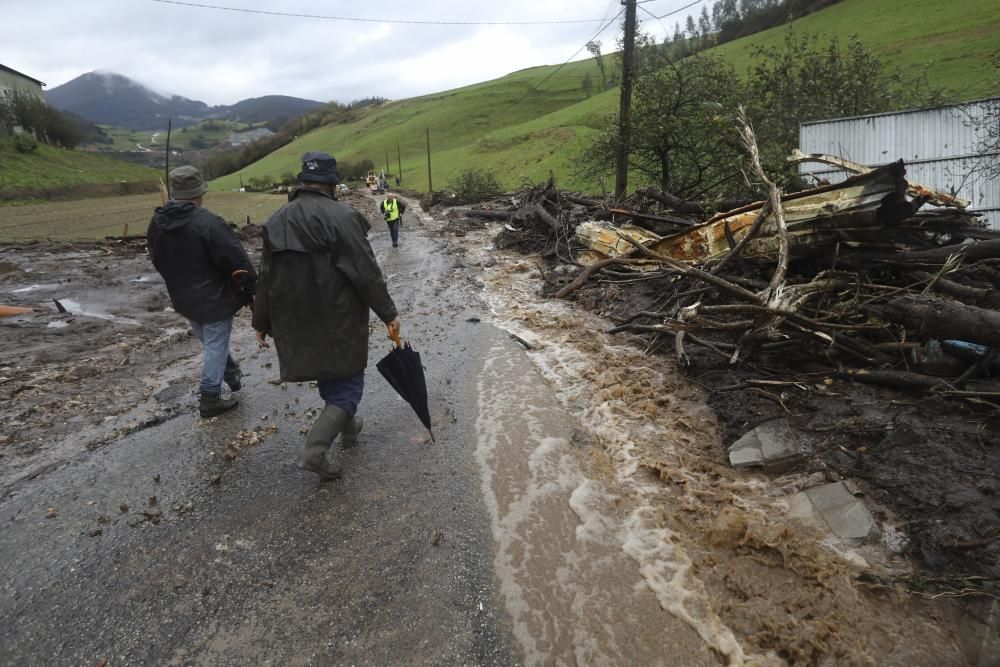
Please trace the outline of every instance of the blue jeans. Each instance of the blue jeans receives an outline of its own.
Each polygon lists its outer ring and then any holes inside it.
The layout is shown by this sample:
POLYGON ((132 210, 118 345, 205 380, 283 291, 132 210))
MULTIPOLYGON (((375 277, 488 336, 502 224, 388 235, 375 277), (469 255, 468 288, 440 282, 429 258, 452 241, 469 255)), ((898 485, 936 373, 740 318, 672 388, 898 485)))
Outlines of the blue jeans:
POLYGON ((229 345, 233 321, 232 317, 220 321, 208 323, 199 323, 189 320, 190 325, 196 337, 201 341, 203 348, 203 365, 200 392, 217 395, 221 393, 223 379, 234 379, 239 372, 239 366, 230 354, 229 345))
POLYGON ((397 246, 398 242, 400 223, 399 219, 391 222, 387 222, 393 246, 397 246))

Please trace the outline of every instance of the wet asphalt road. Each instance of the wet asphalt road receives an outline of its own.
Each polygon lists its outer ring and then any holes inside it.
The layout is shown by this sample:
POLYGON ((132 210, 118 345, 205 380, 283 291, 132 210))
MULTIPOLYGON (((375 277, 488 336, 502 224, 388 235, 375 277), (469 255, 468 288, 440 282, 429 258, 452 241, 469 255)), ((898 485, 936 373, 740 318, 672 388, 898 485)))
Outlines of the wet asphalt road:
POLYGON ((246 317, 238 321, 233 345, 246 373, 239 409, 215 420, 201 421, 193 410, 194 376, 178 417, 82 454, 17 486, 0 501, 0 619, 0 663, 14 665, 173 664, 463 664, 502 665, 514 663, 504 613, 498 610, 491 568, 492 544, 475 455, 476 381, 486 350, 500 343, 519 353, 518 345, 489 324, 469 321, 484 314, 467 273, 457 269, 440 242, 404 228, 400 249, 390 249, 384 225, 377 225, 373 242, 402 316, 403 333, 423 355, 437 439, 432 445, 418 419, 376 372, 374 362, 389 349, 381 324, 374 325, 365 399, 359 412, 366 420, 359 449, 344 454, 345 477, 337 482, 322 482, 292 464, 304 439, 299 430, 312 422, 306 409, 322 405, 309 385, 276 385, 277 361, 273 351, 257 351, 246 317), (238 449, 235 461, 224 460, 225 446, 257 426, 262 442, 238 449))

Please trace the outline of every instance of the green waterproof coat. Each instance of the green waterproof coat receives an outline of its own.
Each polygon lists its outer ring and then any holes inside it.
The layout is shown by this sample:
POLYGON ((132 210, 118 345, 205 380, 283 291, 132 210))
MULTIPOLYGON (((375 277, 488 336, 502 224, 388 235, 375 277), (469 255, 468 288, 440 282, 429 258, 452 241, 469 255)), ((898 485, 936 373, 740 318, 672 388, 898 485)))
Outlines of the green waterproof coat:
POLYGON ((367 238, 370 225, 360 213, 324 192, 300 187, 292 193, 288 203, 272 215, 264 226, 264 244, 253 321, 254 328, 272 336, 276 345, 282 381, 304 381, 348 378, 363 370, 367 364, 370 308, 385 324, 396 318, 397 312, 367 238))

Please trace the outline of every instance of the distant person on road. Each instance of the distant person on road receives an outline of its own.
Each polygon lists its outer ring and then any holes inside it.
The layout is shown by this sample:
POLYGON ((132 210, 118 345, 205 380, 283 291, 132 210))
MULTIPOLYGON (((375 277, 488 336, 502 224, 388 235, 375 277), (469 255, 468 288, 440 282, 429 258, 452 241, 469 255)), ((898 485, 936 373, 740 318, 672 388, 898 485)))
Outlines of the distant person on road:
POLYGON ((402 215, 406 209, 406 203, 397 199, 393 193, 388 193, 386 199, 380 205, 380 209, 388 225, 393 247, 398 247, 399 228, 402 220, 402 215))
POLYGON ((157 208, 147 231, 149 252, 154 266, 164 279, 174 310, 188 319, 193 332, 202 344, 203 360, 199 407, 200 415, 205 418, 219 415, 238 406, 237 398, 222 398, 223 381, 233 393, 241 388, 242 373, 229 348, 233 317, 242 307, 252 302, 256 279, 254 267, 238 238, 225 220, 201 206, 207 187, 198 170, 192 166, 181 166, 171 171, 168 177, 171 197, 163 206, 157 208))
POLYGON ((398 337, 401 322, 367 238, 371 225, 358 211, 336 200, 336 186, 340 181, 334 157, 320 151, 303 154, 299 185, 291 194, 288 202, 265 223, 260 282, 253 321, 259 343, 268 348, 267 337, 273 336, 277 350, 281 380, 291 382, 314 381, 326 406, 306 436, 306 443, 298 461, 298 466, 330 480, 342 476, 342 467, 327 458, 327 453, 337 436, 342 434, 342 448, 355 447, 363 422, 356 414, 362 398, 368 351, 369 308, 385 323, 390 334, 398 337))

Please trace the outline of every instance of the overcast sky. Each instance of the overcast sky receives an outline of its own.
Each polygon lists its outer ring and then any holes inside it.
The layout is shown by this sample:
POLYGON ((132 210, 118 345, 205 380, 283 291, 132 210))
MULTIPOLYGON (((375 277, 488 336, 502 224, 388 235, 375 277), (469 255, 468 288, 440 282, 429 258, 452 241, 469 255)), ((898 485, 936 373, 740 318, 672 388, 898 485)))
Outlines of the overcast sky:
MULTIPOLYGON (((217 105, 270 94, 282 94, 322 101, 347 102, 369 96, 402 99, 496 78, 525 67, 565 62, 623 8, 619 0, 508 0, 487 2, 448 0, 387 0, 363 2, 284 0, 209 0, 182 5, 149 0, 0 0, 0 63, 46 83, 49 90, 89 71, 100 70, 120 73, 162 93, 175 94, 217 105), (389 21, 478 22, 586 20, 590 22, 547 25, 412 25, 389 21), (232 11, 203 6, 310 15, 314 18, 232 11), (318 16, 371 19, 366 22, 325 19, 318 16)), ((701 3, 660 21, 653 18, 690 4, 691 0, 647 0, 638 14, 642 30, 660 39, 690 12, 700 12, 701 3)), ((616 21, 599 36, 605 51, 614 51, 621 21, 616 21)), ((584 50, 575 59, 588 57, 584 50)))

